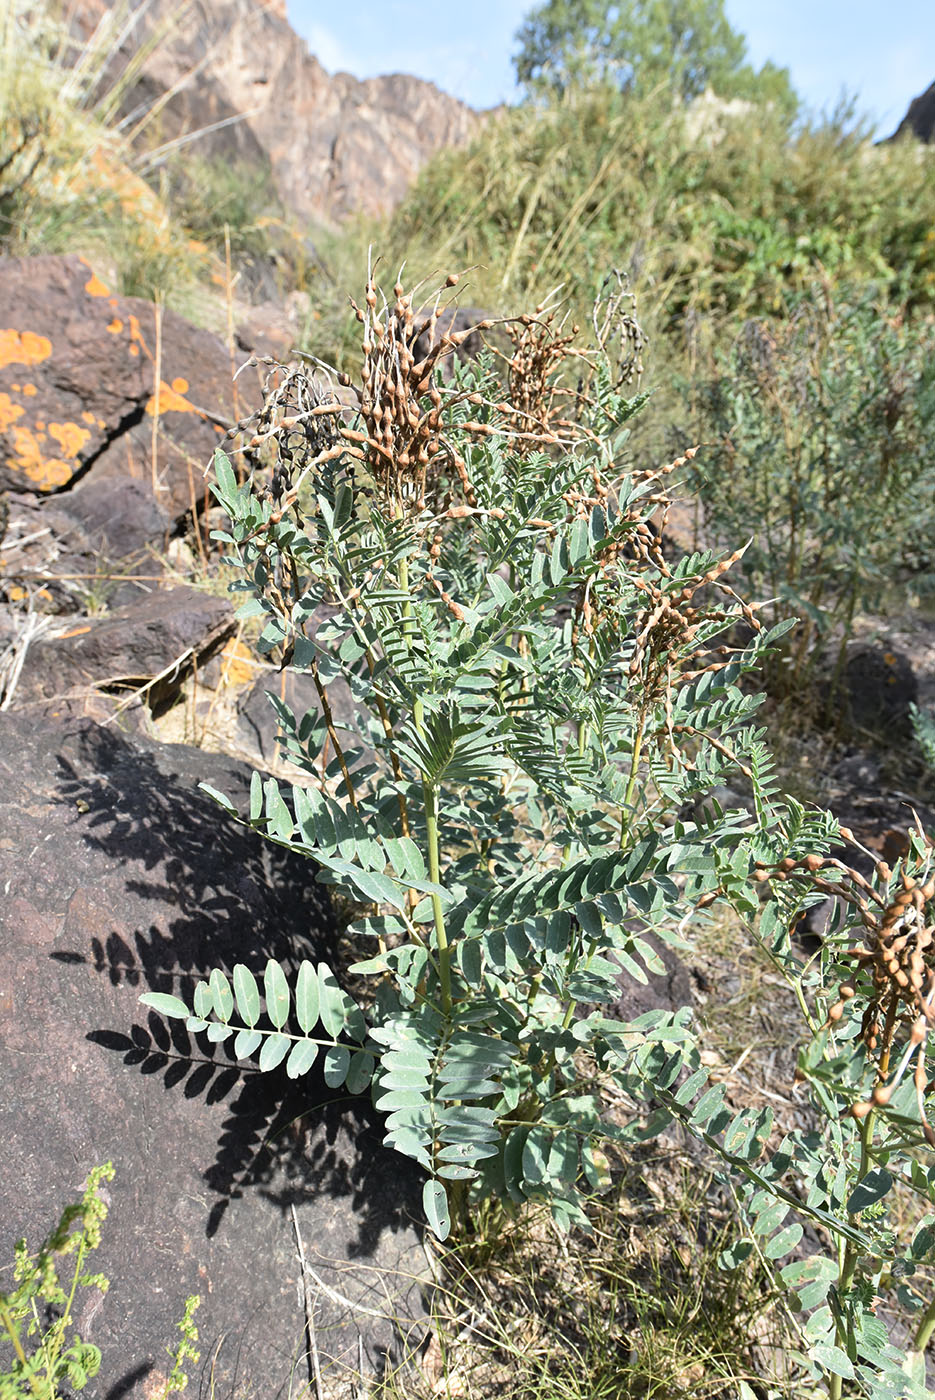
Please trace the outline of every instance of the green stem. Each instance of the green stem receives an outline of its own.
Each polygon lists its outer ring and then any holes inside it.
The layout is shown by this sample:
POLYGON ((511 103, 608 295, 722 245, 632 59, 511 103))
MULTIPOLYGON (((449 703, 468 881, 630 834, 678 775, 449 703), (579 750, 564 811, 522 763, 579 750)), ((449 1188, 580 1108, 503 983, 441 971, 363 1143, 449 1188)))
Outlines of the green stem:
POLYGON ((923 1315, 916 1330, 914 1340, 914 1349, 923 1354, 935 1330, 935 1298, 933 1298, 923 1315))
MULTIPOLYGON (((852 1287, 860 1255, 859 1248, 849 1239, 844 1246, 839 1272, 838 1290, 843 1300, 852 1287)), ((862 1121, 860 1128, 860 1155, 857 1180, 862 1180, 870 1169, 875 1114, 872 1109, 862 1121)), ((843 1316, 839 1312, 835 1317, 835 1344, 853 1358, 853 1342, 852 1329, 846 1324, 843 1316)), ((829 1378, 829 1400, 841 1400, 843 1381, 841 1376, 833 1373, 829 1378)))
POLYGON ((624 796, 621 812, 620 846, 623 850, 629 825, 629 810, 633 800, 638 774, 647 717, 646 710, 641 710, 637 729, 634 737, 628 781, 624 796))
MULTIPOLYGON (((446 1017, 450 1016, 452 1004, 451 987, 451 951, 447 938, 442 900, 436 892, 431 895, 438 955, 443 1011, 446 1017)), ((429 880, 434 884, 440 884, 439 836, 437 812, 437 793, 435 787, 427 778, 423 778, 423 790, 428 851, 429 880)))
POLYGON ((12 1345, 19 1361, 27 1373, 29 1384, 33 1394, 41 1398, 43 1391, 36 1377, 28 1368, 28 1359, 22 1345, 19 1334, 19 1330, 4 1297, 0 1294, 0 1323, 10 1339, 12 1345))

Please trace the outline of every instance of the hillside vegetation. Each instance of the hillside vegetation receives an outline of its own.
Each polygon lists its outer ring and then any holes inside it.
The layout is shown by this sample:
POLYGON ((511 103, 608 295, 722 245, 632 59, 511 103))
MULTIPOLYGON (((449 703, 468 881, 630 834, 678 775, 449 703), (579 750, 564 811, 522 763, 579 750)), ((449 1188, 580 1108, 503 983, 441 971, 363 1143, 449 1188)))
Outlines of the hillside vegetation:
POLYGON ((921 815, 892 858, 824 812, 823 772, 842 756, 871 748, 901 796, 931 798, 935 716, 916 713, 916 736, 849 730, 842 695, 854 638, 931 628, 935 598, 935 151, 908 139, 874 145, 855 105, 821 117, 804 113, 783 70, 751 67, 717 0, 545 0, 520 31, 525 101, 490 116, 471 145, 433 158, 392 216, 327 230, 301 226, 253 171, 165 151, 148 160, 146 115, 128 119, 134 66, 110 84, 115 21, 80 51, 42 8, 11 0, 0 53, 0 253, 81 252, 104 262, 118 290, 165 301, 232 340, 235 310, 301 292, 297 347, 345 375, 340 407, 306 365, 271 374, 244 454, 214 459, 225 528, 200 541, 199 584, 217 588, 221 550, 242 570, 239 636, 273 665, 312 674, 322 714, 277 709, 288 755, 309 786, 254 782, 248 825, 329 871, 348 930, 338 966, 359 1006, 323 963, 291 984, 274 962, 260 987, 250 970, 216 971, 187 999, 147 992, 146 1005, 250 1059, 298 1078, 322 1050, 328 1087, 352 1094, 381 1079, 391 1144, 427 1171, 426 1217, 441 1242, 431 1342, 421 1364, 384 1378, 381 1396, 587 1400, 691 1395, 759 1400, 923 1397, 935 1315, 935 1184, 928 1034, 935 1022, 935 847, 921 815), (614 1004, 621 966, 638 982, 669 969, 660 952, 691 959, 692 1012, 655 1008, 627 1024, 594 1008, 614 1004), (451 371, 457 336, 420 349, 422 307, 450 296, 487 317, 488 353, 451 371), (339 681, 353 698, 354 722, 335 722, 326 694, 339 681), (354 723, 379 763, 343 749, 354 723), (821 905, 822 938, 800 941, 800 924, 821 905))

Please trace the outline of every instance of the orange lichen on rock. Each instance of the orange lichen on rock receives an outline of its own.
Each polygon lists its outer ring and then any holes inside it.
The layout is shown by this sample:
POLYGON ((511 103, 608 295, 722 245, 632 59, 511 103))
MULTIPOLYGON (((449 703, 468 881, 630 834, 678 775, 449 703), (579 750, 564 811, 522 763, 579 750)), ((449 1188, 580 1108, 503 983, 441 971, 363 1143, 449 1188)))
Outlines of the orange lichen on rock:
POLYGON ((0 368, 14 364, 35 365, 48 358, 52 351, 52 344, 48 338, 30 331, 20 332, 14 329, 0 329, 0 368))
POLYGON ((32 383, 27 383, 23 385, 22 391, 24 396, 31 397, 35 396, 38 392, 37 386, 32 383))
POLYGON ((96 421, 95 416, 92 412, 86 410, 81 414, 82 421, 90 425, 94 425, 96 421))
POLYGON ((73 465, 59 458, 43 458, 40 441, 28 427, 13 428, 14 456, 7 459, 7 466, 23 473, 40 491, 49 491, 66 484, 73 477, 73 465))
POLYGON ((0 392, 0 431, 4 431, 12 426, 15 421, 24 415, 25 410, 21 405, 14 403, 8 394, 0 392))
POLYGON ((73 422, 50 423, 48 429, 49 433, 58 442, 63 456, 67 459, 76 459, 80 451, 91 436, 89 430, 73 422))
POLYGON ((85 284, 84 290, 88 295, 96 297, 110 297, 110 289, 99 279, 94 272, 85 284))
POLYGON ((115 335, 120 333, 123 329, 123 321, 116 317, 108 324, 107 328, 108 332, 115 335))
POLYGON ((146 414, 153 415, 157 412, 161 415, 170 412, 194 413, 198 411, 184 395, 189 387, 188 381, 183 378, 176 378, 169 385, 164 381, 160 382, 158 393, 158 404, 156 394, 151 396, 146 405, 146 414))
POLYGON ((221 653, 221 665, 222 682, 232 686, 243 686, 253 681, 257 671, 257 661, 251 649, 242 641, 236 638, 231 638, 224 647, 221 653))

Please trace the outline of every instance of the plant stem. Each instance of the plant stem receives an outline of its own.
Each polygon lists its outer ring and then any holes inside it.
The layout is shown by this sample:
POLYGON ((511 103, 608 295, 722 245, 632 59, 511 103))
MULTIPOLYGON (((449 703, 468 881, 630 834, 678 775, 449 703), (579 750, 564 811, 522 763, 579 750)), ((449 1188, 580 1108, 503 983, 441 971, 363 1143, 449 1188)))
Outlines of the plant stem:
POLYGON ((924 1353, 935 1330, 935 1298, 933 1298, 923 1314, 915 1333, 913 1346, 916 1351, 924 1353))
POLYGON ((338 738, 334 723, 334 719, 326 689, 320 680, 316 655, 312 662, 311 673, 316 690, 318 694, 330 742, 338 760, 350 804, 356 811, 357 801, 353 783, 345 759, 343 749, 338 738))
POLYGON ((10 1339, 19 1361, 28 1375, 29 1384, 33 1394, 41 1398, 43 1391, 35 1375, 28 1370, 28 1359, 23 1348, 17 1325, 8 1308, 6 1299, 0 1294, 0 1323, 10 1339))
MULTIPOLYGON (((443 1013, 450 1016, 452 1006, 450 961, 451 953, 447 938, 442 901, 437 892, 431 895, 438 954, 443 1013)), ((423 787, 428 853, 429 879, 434 884, 440 884, 439 837, 437 811, 437 793, 433 784, 423 777, 423 787)))
POLYGON ((629 774, 621 811, 620 848, 623 849, 629 824, 629 810, 632 802, 637 780, 647 717, 647 711, 641 710, 636 732, 634 737, 629 774))

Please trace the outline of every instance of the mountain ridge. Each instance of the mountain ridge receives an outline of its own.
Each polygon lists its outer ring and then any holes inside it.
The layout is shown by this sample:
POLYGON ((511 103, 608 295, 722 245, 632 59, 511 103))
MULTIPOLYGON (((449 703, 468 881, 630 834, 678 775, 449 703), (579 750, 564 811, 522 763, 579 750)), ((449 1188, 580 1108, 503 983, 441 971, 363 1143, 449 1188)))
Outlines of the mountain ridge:
MULTIPOLYGON (((199 130, 198 151, 209 157, 268 163, 276 192, 286 208, 303 218, 333 223, 357 213, 376 217, 394 208, 424 163, 440 149, 467 143, 484 116, 424 79, 400 73, 360 80, 347 73, 329 74, 288 21, 283 0, 191 0, 181 12, 175 0, 132 0, 119 61, 125 64, 147 43, 154 47, 133 87, 131 103, 158 106, 159 116, 150 126, 147 139, 158 146, 199 130)), ((72 23, 84 39, 113 8, 109 0, 79 0, 72 23)))

